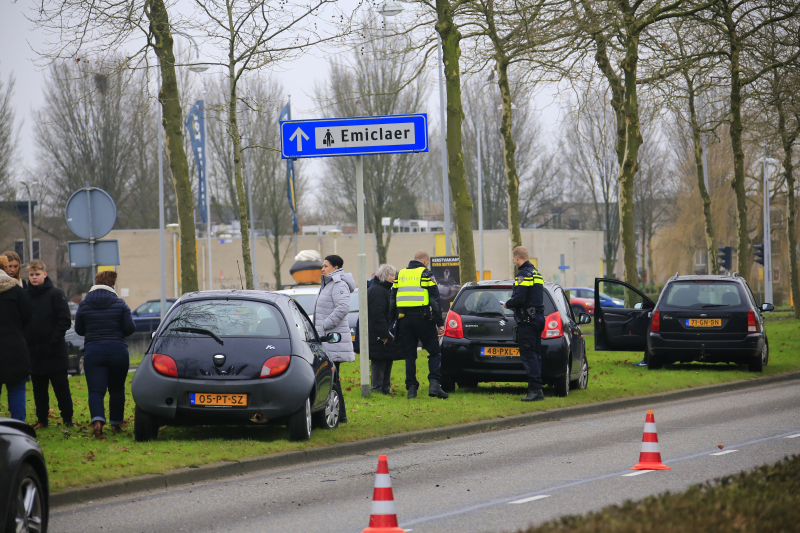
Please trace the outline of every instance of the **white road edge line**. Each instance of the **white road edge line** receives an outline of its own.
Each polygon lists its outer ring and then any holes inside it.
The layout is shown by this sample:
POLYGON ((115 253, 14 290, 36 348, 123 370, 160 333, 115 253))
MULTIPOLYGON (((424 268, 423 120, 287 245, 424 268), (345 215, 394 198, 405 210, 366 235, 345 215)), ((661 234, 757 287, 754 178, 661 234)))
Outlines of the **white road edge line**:
POLYGON ((798 433, 796 434, 790 435, 783 438, 791 439, 800 437, 800 433, 798 433))
POLYGON ((621 476, 624 477, 631 477, 640 475, 644 474, 655 471, 653 470, 641 470, 636 472, 628 473, 621 476))
POLYGON ((522 499, 514 501, 508 502, 510 504, 521 504, 543 499, 549 497, 549 495, 538 495, 531 497, 522 499))
POLYGON ((714 456, 719 456, 728 454, 733 453, 739 451, 737 450, 727 450, 719 452, 709 454, 709 455, 714 456))

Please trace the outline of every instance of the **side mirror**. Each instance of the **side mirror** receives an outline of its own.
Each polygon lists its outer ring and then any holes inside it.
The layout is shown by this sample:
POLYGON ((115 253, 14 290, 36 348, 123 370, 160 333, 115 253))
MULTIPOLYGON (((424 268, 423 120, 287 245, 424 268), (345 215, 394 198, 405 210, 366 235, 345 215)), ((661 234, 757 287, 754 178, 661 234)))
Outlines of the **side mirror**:
POLYGON ((773 304, 769 303, 765 303, 761 305, 760 310, 763 312, 769 312, 774 311, 775 308, 773 304))
POLYGON ((327 334, 325 341, 327 343, 333 344, 341 342, 342 337, 340 333, 334 332, 327 334))
POLYGON ((643 302, 640 302, 635 304, 634 309, 643 309, 644 307, 643 302))
POLYGON ((155 338, 156 334, 156 333, 154 330, 151 334, 151 339, 154 338, 155 338))
POLYGON ((580 313, 578 318, 579 320, 579 324, 590 324, 592 320, 591 316, 586 313, 580 313))

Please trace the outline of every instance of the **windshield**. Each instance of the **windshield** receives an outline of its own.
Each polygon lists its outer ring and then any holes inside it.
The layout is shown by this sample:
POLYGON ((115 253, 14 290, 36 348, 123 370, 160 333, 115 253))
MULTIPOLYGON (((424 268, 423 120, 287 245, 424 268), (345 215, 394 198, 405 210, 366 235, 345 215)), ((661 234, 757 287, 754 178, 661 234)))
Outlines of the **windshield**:
POLYGON ((722 282, 694 281, 678 281, 669 284, 665 290, 663 301, 668 306, 681 308, 698 309, 720 307, 735 307, 743 305, 747 299, 738 283, 722 282))
POLYGON ((254 337, 289 338, 284 319, 277 308, 265 302, 242 300, 201 300, 184 303, 180 306, 162 335, 177 336, 191 336, 202 335, 202 333, 182 331, 177 331, 182 328, 191 328, 207 330, 220 337, 254 337))

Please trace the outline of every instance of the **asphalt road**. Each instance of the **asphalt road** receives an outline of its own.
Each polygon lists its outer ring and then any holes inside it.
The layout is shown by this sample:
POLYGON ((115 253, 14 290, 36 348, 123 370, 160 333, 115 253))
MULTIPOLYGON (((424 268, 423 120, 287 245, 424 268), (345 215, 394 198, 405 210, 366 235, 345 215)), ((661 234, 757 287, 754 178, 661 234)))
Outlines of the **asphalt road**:
MULTIPOLYGON (((630 468, 638 461, 646 410, 633 409, 575 419, 545 423, 387 450, 400 527, 416 532, 457 533, 510 531, 561 516, 580 513, 666 491, 680 491, 692 484, 779 460, 785 456, 800 453, 800 383, 792 382, 701 398, 653 405, 662 457, 671 470, 632 475, 630 468)), ((355 456, 349 459, 314 463, 155 492, 60 508, 51 515, 51 532, 189 532, 226 531, 237 532, 358 533, 368 525, 378 456, 355 456)))

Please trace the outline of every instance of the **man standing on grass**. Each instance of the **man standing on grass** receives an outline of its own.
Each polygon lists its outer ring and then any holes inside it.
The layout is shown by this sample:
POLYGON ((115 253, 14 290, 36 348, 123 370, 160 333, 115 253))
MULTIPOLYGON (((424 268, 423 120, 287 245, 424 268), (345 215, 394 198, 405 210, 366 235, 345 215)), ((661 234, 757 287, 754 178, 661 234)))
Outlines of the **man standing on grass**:
POLYGON ((514 283, 513 295, 503 305, 507 308, 513 310, 516 322, 516 335, 519 346, 521 360, 528 376, 528 388, 526 397, 521 400, 526 402, 545 400, 542 389, 541 366, 541 335, 544 327, 543 278, 536 268, 530 263, 528 250, 520 245, 513 250, 513 262, 520 269, 514 283))
POLYGON ((65 335, 71 324, 71 317, 67 300, 63 292, 55 287, 47 275, 45 264, 40 260, 34 259, 28 265, 29 282, 27 290, 33 302, 33 311, 32 318, 26 327, 26 336, 31 362, 31 379, 38 422, 34 427, 39 429, 48 427, 49 403, 49 385, 52 383, 62 419, 66 427, 72 427, 73 407, 68 379, 68 358, 65 335))

